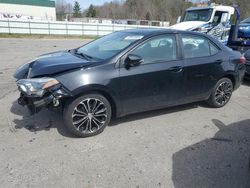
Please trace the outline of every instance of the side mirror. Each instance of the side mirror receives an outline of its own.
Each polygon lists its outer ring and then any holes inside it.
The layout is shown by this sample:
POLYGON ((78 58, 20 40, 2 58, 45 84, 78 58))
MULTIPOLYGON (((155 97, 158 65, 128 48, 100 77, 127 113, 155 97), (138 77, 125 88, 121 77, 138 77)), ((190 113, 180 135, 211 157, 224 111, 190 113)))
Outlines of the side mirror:
POLYGON ((244 56, 248 62, 249 60, 250 62, 250 50, 247 50, 244 55, 244 56))
POLYGON ((130 54, 126 57, 125 62, 124 64, 126 69, 130 69, 128 68, 133 67, 140 65, 143 61, 143 60, 140 56, 132 54, 130 54))
POLYGON ((177 23, 180 23, 181 21, 181 17, 180 15, 177 19, 177 23))

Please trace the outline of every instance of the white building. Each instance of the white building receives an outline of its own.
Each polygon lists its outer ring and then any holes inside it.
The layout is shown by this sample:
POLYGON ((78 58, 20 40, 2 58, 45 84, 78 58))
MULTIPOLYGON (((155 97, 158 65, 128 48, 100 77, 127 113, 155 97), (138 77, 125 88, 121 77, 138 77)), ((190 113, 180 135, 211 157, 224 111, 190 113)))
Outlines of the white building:
POLYGON ((56 20, 56 18, 55 1, 51 0, 0 0, 0 18, 19 19, 25 19, 44 20, 56 20))

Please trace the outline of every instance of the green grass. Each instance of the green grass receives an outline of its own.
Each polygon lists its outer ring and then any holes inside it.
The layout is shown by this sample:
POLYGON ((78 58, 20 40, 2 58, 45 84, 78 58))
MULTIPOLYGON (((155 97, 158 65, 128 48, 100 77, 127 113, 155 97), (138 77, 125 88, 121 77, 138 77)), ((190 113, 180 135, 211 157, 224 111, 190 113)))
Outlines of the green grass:
POLYGON ((4 33, 0 33, 0 38, 24 38, 41 39, 93 39, 91 40, 99 38, 99 36, 93 36, 83 35, 85 36, 77 35, 50 35, 34 34, 12 34, 4 33))

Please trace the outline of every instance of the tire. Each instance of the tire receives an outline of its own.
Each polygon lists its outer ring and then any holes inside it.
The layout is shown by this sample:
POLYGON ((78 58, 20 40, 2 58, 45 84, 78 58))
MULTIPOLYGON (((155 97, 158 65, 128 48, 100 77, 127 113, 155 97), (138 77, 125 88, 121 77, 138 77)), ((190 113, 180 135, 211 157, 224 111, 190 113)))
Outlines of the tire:
POLYGON ((108 100, 103 96, 99 94, 87 94, 80 97, 79 97, 65 105, 63 113, 63 118, 66 126, 70 132, 79 137, 87 137, 97 135, 101 133, 110 122, 112 114, 111 106, 108 100))
POLYGON ((223 78, 218 81, 213 89, 211 94, 207 102, 211 107, 218 108, 225 106, 229 101, 232 95, 233 89, 233 84, 231 80, 227 78, 223 78))

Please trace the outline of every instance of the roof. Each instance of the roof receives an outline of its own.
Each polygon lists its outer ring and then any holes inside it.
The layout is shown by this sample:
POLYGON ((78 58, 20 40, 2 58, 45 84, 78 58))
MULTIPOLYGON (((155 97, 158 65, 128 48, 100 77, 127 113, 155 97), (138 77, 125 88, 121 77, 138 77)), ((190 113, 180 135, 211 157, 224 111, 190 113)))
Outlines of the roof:
POLYGON ((0 0, 0 5, 1 3, 10 4, 26 5, 36 6, 51 7, 55 7, 55 1, 53 0, 0 0))
POLYGON ((165 28, 148 28, 144 29, 130 29, 118 31, 116 32, 125 32, 135 34, 147 36, 162 34, 175 34, 179 33, 184 34, 190 34, 203 35, 204 37, 204 34, 197 32, 188 31, 182 30, 177 30, 165 28))
POLYGON ((179 31, 170 29, 159 28, 147 28, 143 29, 128 29, 120 31, 121 32, 126 32, 136 34, 141 34, 146 36, 147 35, 157 34, 164 33, 175 33, 179 31))
POLYGON ((213 6, 209 6, 195 7, 188 8, 187 11, 197 10, 210 9, 215 9, 221 11, 227 11, 231 13, 232 14, 233 14, 235 10, 234 7, 230 6, 215 5, 213 6))

